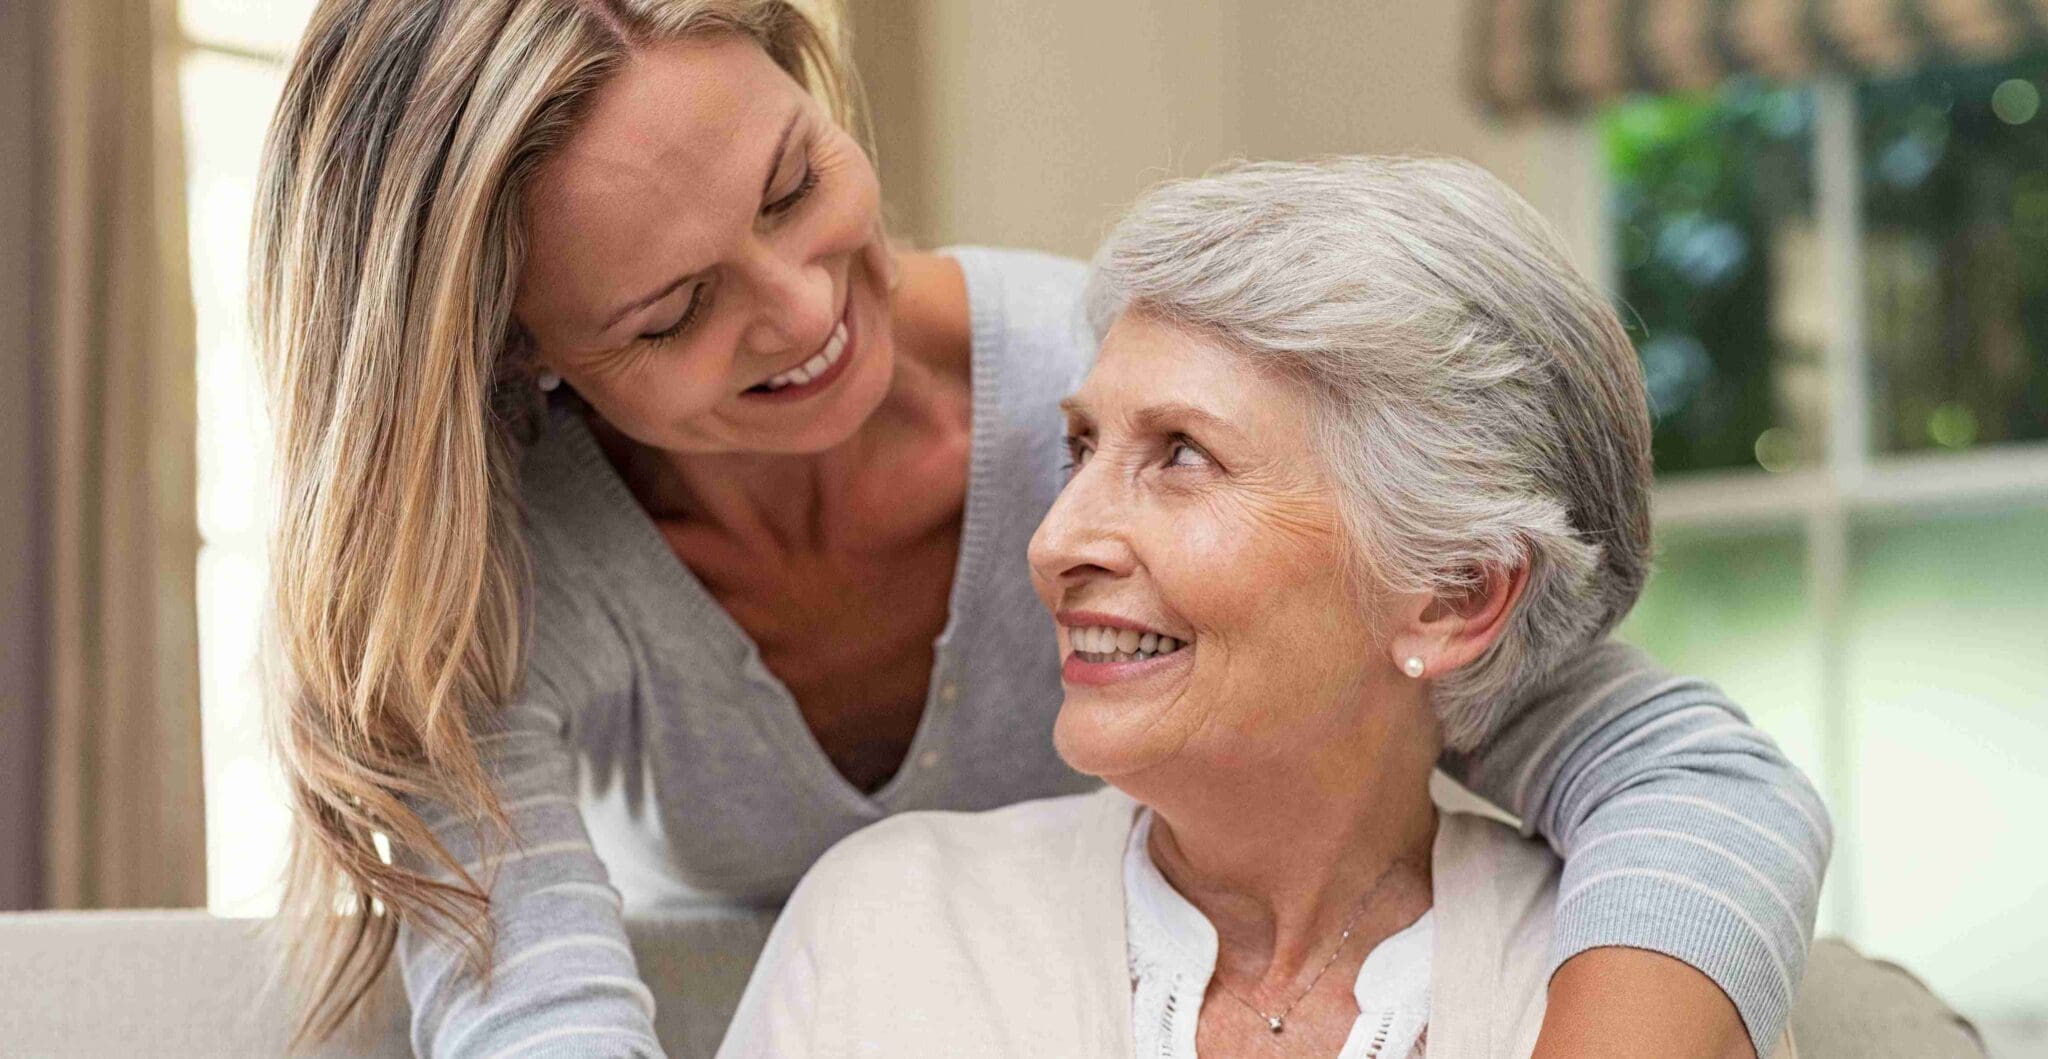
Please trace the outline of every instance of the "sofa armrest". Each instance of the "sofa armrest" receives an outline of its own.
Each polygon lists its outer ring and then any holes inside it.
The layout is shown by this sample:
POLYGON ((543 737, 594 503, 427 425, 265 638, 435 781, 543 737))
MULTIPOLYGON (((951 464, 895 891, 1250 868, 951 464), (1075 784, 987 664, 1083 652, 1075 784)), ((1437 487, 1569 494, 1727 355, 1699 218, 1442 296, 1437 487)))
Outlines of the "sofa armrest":
MULTIPOLYGON (((285 1056, 291 1006, 282 977, 278 942, 262 920, 218 918, 196 910, 171 911, 51 912, 0 915, 0 1052, 9 1057, 164 1057, 285 1056)), ((657 999, 657 1030, 669 1055, 682 1059, 713 1055, 773 920, 767 913, 707 913, 628 921, 628 930, 642 976, 657 999)), ((408 1009, 396 967, 383 975, 356 1025, 322 1046, 301 1054, 318 1058, 404 1059, 409 1056, 408 1009)))
POLYGON ((1825 938, 1816 942, 1808 963, 1805 981, 1792 1012, 1792 1034, 1801 1059, 1869 1059, 1873 1057, 1981 1057, 1987 1053, 1976 1029, 1911 974, 1896 964, 1868 958, 1843 941, 1825 938))
MULTIPOLYGON (((11 1057, 200 1057, 284 1055, 290 1007, 279 971, 277 941, 259 920, 217 918, 200 911, 0 914, 0 1051, 11 1057)), ((1841 941, 1818 942, 1791 1019, 1800 1059, 1865 1059, 1980 1056, 1985 1053, 1974 1029, 1904 969, 1863 956, 1841 941)), ((641 975, 657 999, 657 1031, 671 1057, 708 1059, 715 1051, 773 920, 768 913, 705 913, 627 922, 641 975)), ((395 968, 382 979, 358 1026, 307 1055, 327 1059, 343 1056, 400 1059, 409 1055, 407 1007, 395 968)))

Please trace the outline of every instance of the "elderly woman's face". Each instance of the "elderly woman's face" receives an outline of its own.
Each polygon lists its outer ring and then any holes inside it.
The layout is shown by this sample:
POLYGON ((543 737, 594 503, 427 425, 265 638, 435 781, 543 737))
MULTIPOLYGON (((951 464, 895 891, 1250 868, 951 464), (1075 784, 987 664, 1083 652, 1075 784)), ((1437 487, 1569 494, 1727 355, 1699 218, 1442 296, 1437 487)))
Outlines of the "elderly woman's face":
POLYGON ((1303 739, 1331 737, 1390 670, 1372 641, 1373 610, 1341 573, 1342 531, 1332 486, 1311 446, 1307 405, 1293 383, 1262 377, 1233 352, 1144 315, 1126 314, 1108 333, 1093 371, 1067 405, 1072 477, 1030 543, 1034 585, 1058 624, 1066 699, 1055 728, 1059 752, 1078 770, 1113 779, 1177 760, 1289 753, 1303 739))

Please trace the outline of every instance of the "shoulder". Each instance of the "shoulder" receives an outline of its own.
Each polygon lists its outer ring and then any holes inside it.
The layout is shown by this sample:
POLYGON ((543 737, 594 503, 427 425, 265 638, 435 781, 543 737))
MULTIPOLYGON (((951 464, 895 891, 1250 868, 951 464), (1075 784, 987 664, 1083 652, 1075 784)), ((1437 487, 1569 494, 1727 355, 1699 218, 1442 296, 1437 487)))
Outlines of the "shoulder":
POLYGON ((1436 867, 1438 892, 1450 887, 1484 890, 1496 901, 1519 903, 1543 893, 1553 893, 1566 865, 1545 843, 1528 837, 1500 819, 1465 809, 1439 806, 1436 839, 1436 867))
POLYGON ((1441 787, 1432 787, 1439 806, 1438 833, 1433 852, 1433 885, 1437 904, 1458 929, 1469 932, 1484 927, 1484 947, 1511 953, 1547 950, 1555 927, 1553 914, 1564 862, 1548 844, 1526 835, 1483 805, 1476 811, 1462 799, 1448 796, 1441 787))
POLYGON ((1441 812, 1433 866, 1434 913, 1437 931, 1432 979, 1432 1045, 1443 1044, 1449 1052, 1507 1055, 1529 1055, 1544 1014, 1561 862, 1549 848, 1495 819, 1449 808, 1441 812))
POLYGON ((1095 341, 1087 323, 1082 300, 1089 270, 1084 262, 1039 252, 962 246, 943 251, 959 263, 967 283, 978 365, 1005 372, 1004 388, 1012 401, 1043 393, 1055 401, 1074 388, 1091 359, 1095 341))
POLYGON ((1056 866, 1090 822, 1098 819, 1104 811, 1102 792, 1028 801, 985 812, 916 811, 899 814, 869 826, 840 841, 814 864, 802 886, 813 890, 879 887, 891 888, 898 900, 911 893, 949 891, 958 880, 990 876, 1014 878, 1056 866))
MULTIPOLYGON (((1039 983, 1074 974, 1075 962, 1103 932, 1121 922, 1120 853, 1136 809, 1119 792, 1109 791, 1038 800, 980 813, 912 812, 890 817, 844 839, 812 865, 785 905, 771 947, 782 961, 795 952, 819 966, 887 958, 896 996, 907 1003, 959 996, 964 983, 974 979, 998 993, 1020 981, 1039 983), (985 959, 995 949, 1005 953, 998 967, 985 959), (1018 923, 1035 924, 1027 936, 1018 934, 1018 923)), ((1108 963, 1121 968, 1121 951, 1108 963)))
POLYGON ((526 548, 523 603, 526 646, 526 682, 536 697, 571 703, 622 691, 630 665, 631 613, 637 588, 653 583, 643 541, 636 537, 633 519, 645 519, 573 408, 557 399, 545 411, 538 434, 520 453, 520 517, 516 527, 526 548))
POLYGON ((814 863, 793 892, 783 915, 805 934, 839 936, 871 930, 894 936, 926 924, 959 928, 999 907, 1012 911, 1037 903, 1058 903, 1088 889, 1097 873, 1114 870, 1135 809, 1118 791, 1106 790, 1088 794, 1033 800, 986 812, 907 812, 890 817, 841 840, 814 863))
POLYGON ((1012 306, 1036 304, 1043 308, 1064 310, 1078 305, 1088 277, 1088 264, 1080 260, 1038 251, 977 246, 961 246, 944 249, 942 253, 959 263, 972 289, 977 283, 1000 292, 1007 304, 1012 306))

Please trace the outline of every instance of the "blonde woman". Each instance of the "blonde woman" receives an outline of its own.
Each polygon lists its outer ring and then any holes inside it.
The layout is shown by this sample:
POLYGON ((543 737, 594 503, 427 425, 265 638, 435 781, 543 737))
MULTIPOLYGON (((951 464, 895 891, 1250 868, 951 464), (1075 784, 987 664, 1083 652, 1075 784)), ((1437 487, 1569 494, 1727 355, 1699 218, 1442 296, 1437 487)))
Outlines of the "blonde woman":
MULTIPOLYGON (((318 1037, 348 1014, 397 950, 421 1055, 658 1054, 648 995, 623 937, 623 910, 780 903, 823 850, 861 826, 908 809, 984 809, 1093 787, 1052 751, 1061 664, 1026 572, 1025 543, 1062 483, 1060 400, 1089 360, 1080 264, 1011 250, 892 255, 832 11, 781 0, 328 0, 316 10, 271 131, 258 217, 256 315, 275 405, 282 493, 274 555, 277 730, 297 812, 288 900, 314 986, 303 1028, 318 1037)), ((1813 790, 1717 691, 1615 650, 1520 703, 1515 721, 1445 766, 1549 840, 1566 860, 1544 1027, 1548 1055, 1634 1055, 1651 1025, 1676 1042, 1662 1055, 1744 1055, 1784 1024, 1830 840, 1813 790)))

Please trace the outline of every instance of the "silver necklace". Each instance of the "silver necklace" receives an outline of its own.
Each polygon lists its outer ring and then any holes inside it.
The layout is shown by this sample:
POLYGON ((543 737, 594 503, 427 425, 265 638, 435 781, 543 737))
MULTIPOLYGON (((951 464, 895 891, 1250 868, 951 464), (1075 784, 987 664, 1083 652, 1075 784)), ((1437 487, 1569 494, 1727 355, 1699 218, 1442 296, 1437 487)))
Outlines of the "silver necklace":
POLYGON ((1344 925, 1339 941, 1325 962, 1311 979, 1307 987, 1277 1014, 1269 1013, 1255 1005, 1225 982, 1220 974, 1215 976, 1216 983, 1230 996, 1265 1022, 1273 1035, 1280 1035, 1284 1030, 1285 1020, 1299 1004, 1310 994, 1347 944, 1357 920, 1367 908, 1390 873, 1402 862, 1397 859, 1388 864, 1381 872, 1344 925))

